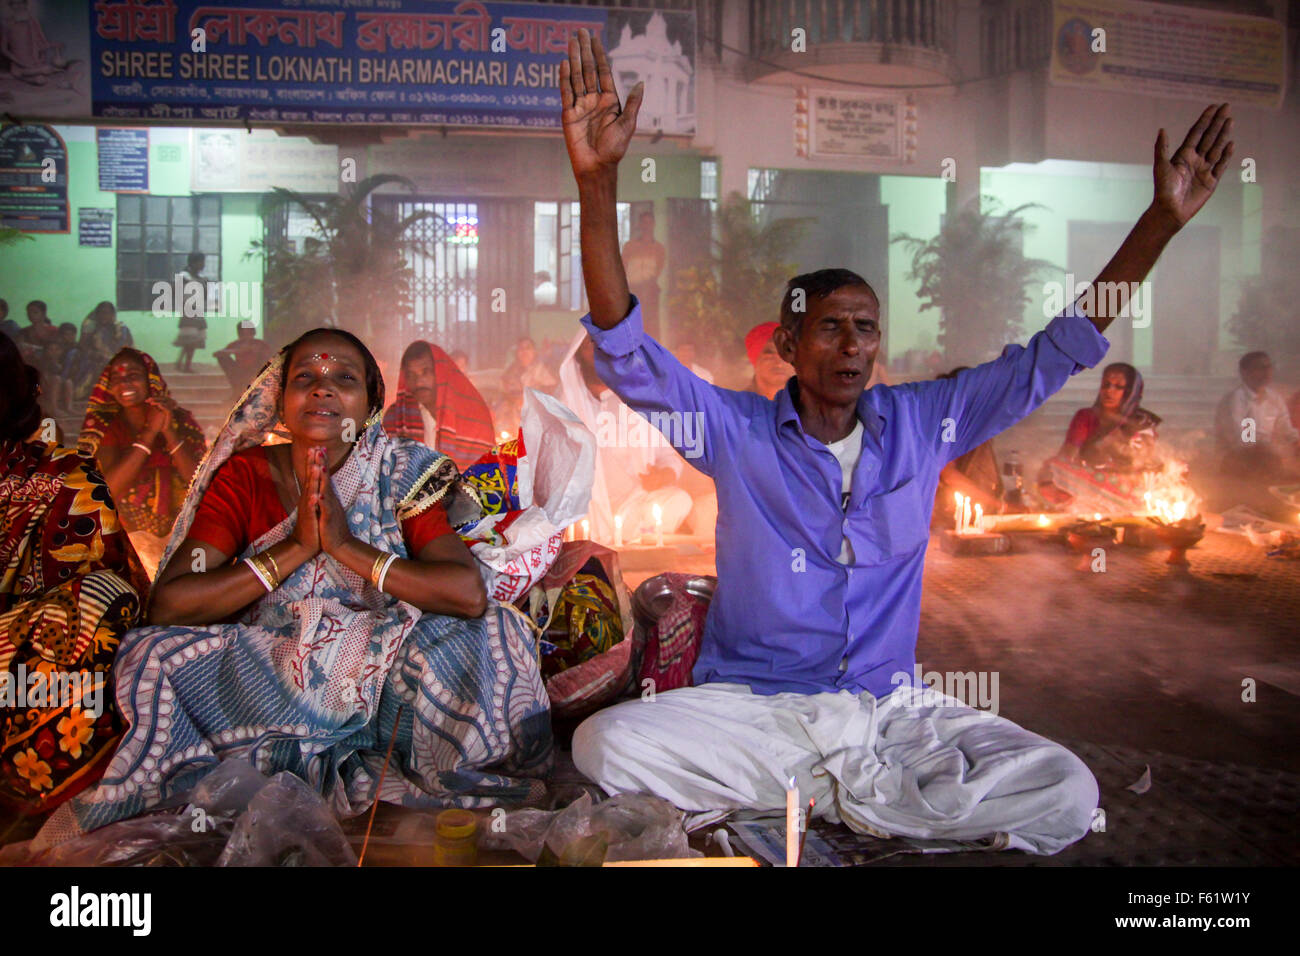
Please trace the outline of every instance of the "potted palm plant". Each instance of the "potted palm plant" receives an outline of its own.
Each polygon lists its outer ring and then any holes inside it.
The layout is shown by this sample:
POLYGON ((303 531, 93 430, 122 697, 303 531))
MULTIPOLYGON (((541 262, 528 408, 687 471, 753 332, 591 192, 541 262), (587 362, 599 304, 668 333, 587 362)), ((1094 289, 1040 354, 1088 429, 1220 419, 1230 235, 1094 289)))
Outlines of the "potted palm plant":
MULTIPOLYGON (((704 262, 677 271, 668 300, 671 312, 696 333, 701 345, 711 346, 718 356, 744 356, 743 337, 754 324, 775 319, 786 282, 798 269, 784 257, 800 243, 808 221, 802 218, 780 218, 762 222, 756 206, 737 192, 727 196, 716 212, 716 238, 711 240, 711 255, 704 262)), ((738 370, 731 377, 747 378, 748 370, 738 370)))
POLYGON ((983 196, 946 217, 937 235, 927 239, 899 233, 890 239, 912 251, 912 262, 907 277, 917 282, 922 311, 937 307, 941 313, 938 341, 947 365, 979 363, 997 354, 1005 344, 1021 336, 1023 311, 1031 300, 1028 287, 1042 273, 1057 267, 1045 260, 1029 258, 1023 254, 1021 214, 1040 205, 1029 202, 998 214, 999 202, 992 196, 983 196))
POLYGON ((401 176, 387 174, 368 177, 344 193, 319 200, 279 186, 269 195, 262 214, 270 216, 291 206, 303 210, 315 223, 315 234, 306 238, 301 249, 281 236, 253 242, 246 256, 264 259, 268 319, 286 339, 315 326, 332 325, 348 329, 368 340, 376 331, 390 326, 395 316, 410 309, 410 271, 407 254, 418 249, 418 243, 407 234, 410 227, 421 220, 441 217, 425 209, 400 219, 371 214, 368 198, 376 189, 395 183, 413 191, 415 185, 401 176))

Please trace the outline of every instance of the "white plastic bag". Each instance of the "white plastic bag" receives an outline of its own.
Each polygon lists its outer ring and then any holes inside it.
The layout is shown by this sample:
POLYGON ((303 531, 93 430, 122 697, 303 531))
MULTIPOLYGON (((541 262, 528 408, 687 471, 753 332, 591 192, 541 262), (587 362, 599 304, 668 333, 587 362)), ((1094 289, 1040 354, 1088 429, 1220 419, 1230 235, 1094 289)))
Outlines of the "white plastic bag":
MULTIPOLYGON (((595 464, 596 441, 594 436, 570 409, 550 396, 529 388, 525 393, 521 422, 525 455, 518 461, 516 475, 519 503, 523 511, 499 536, 503 541, 498 544, 480 542, 471 546, 491 598, 508 604, 518 599, 543 577, 559 554, 564 530, 588 512, 595 464)), ((495 515, 479 526, 476 532, 502 519, 495 515)))

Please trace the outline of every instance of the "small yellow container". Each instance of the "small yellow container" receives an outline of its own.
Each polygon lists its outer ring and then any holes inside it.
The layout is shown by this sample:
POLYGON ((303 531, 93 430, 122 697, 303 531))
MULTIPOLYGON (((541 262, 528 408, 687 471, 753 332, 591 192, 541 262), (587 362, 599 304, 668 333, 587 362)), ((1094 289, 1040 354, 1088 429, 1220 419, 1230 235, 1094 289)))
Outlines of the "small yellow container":
POLYGON ((448 809, 437 815, 434 845, 434 866, 475 866, 477 862, 477 820, 472 812, 459 809, 448 809))

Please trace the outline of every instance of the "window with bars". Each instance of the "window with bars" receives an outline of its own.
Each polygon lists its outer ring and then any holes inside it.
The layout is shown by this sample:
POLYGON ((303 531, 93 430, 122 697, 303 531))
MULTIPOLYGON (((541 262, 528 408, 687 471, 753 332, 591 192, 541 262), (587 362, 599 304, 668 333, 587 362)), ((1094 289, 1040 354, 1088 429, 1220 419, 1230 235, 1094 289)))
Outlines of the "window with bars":
POLYGON ((121 310, 149 310, 154 299, 152 288, 159 281, 171 283, 185 267, 188 255, 194 251, 205 254, 204 277, 218 282, 221 276, 221 196, 164 196, 120 194, 117 199, 117 307, 121 310))

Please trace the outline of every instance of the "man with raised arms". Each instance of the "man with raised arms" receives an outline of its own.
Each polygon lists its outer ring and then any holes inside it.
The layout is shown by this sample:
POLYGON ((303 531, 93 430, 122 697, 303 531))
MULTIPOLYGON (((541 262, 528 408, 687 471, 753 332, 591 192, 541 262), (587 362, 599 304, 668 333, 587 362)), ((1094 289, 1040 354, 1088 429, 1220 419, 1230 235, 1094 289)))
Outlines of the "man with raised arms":
MULTIPOLYGON (((658 411, 703 414, 703 454, 688 462, 717 481, 717 583, 692 686, 613 706, 587 719, 573 737, 575 764, 608 792, 649 792, 688 810, 781 808, 792 776, 803 798, 816 798, 815 816, 881 835, 977 840, 1051 855, 1088 832, 1099 791, 1084 763, 1064 748, 1003 718, 912 686, 924 560, 936 484, 943 466, 1028 415, 1078 371, 1096 365, 1107 352, 1105 296, 1073 303, 1023 346, 1009 345, 997 359, 947 379, 865 389, 880 342, 880 303, 867 281, 845 269, 822 270, 792 279, 782 301, 775 343, 796 374, 774 398, 707 385, 646 334, 619 255, 616 210, 617 169, 633 134, 643 89, 636 87, 621 108, 604 50, 585 33, 572 41, 560 80, 564 136, 580 193, 582 264, 591 310, 582 322, 594 340, 599 377, 629 406, 645 415, 658 411)), ((1154 199, 1095 282, 1140 283, 1172 237, 1211 196, 1232 152, 1227 104, 1206 109, 1170 158, 1163 129, 1154 143, 1154 199)))

